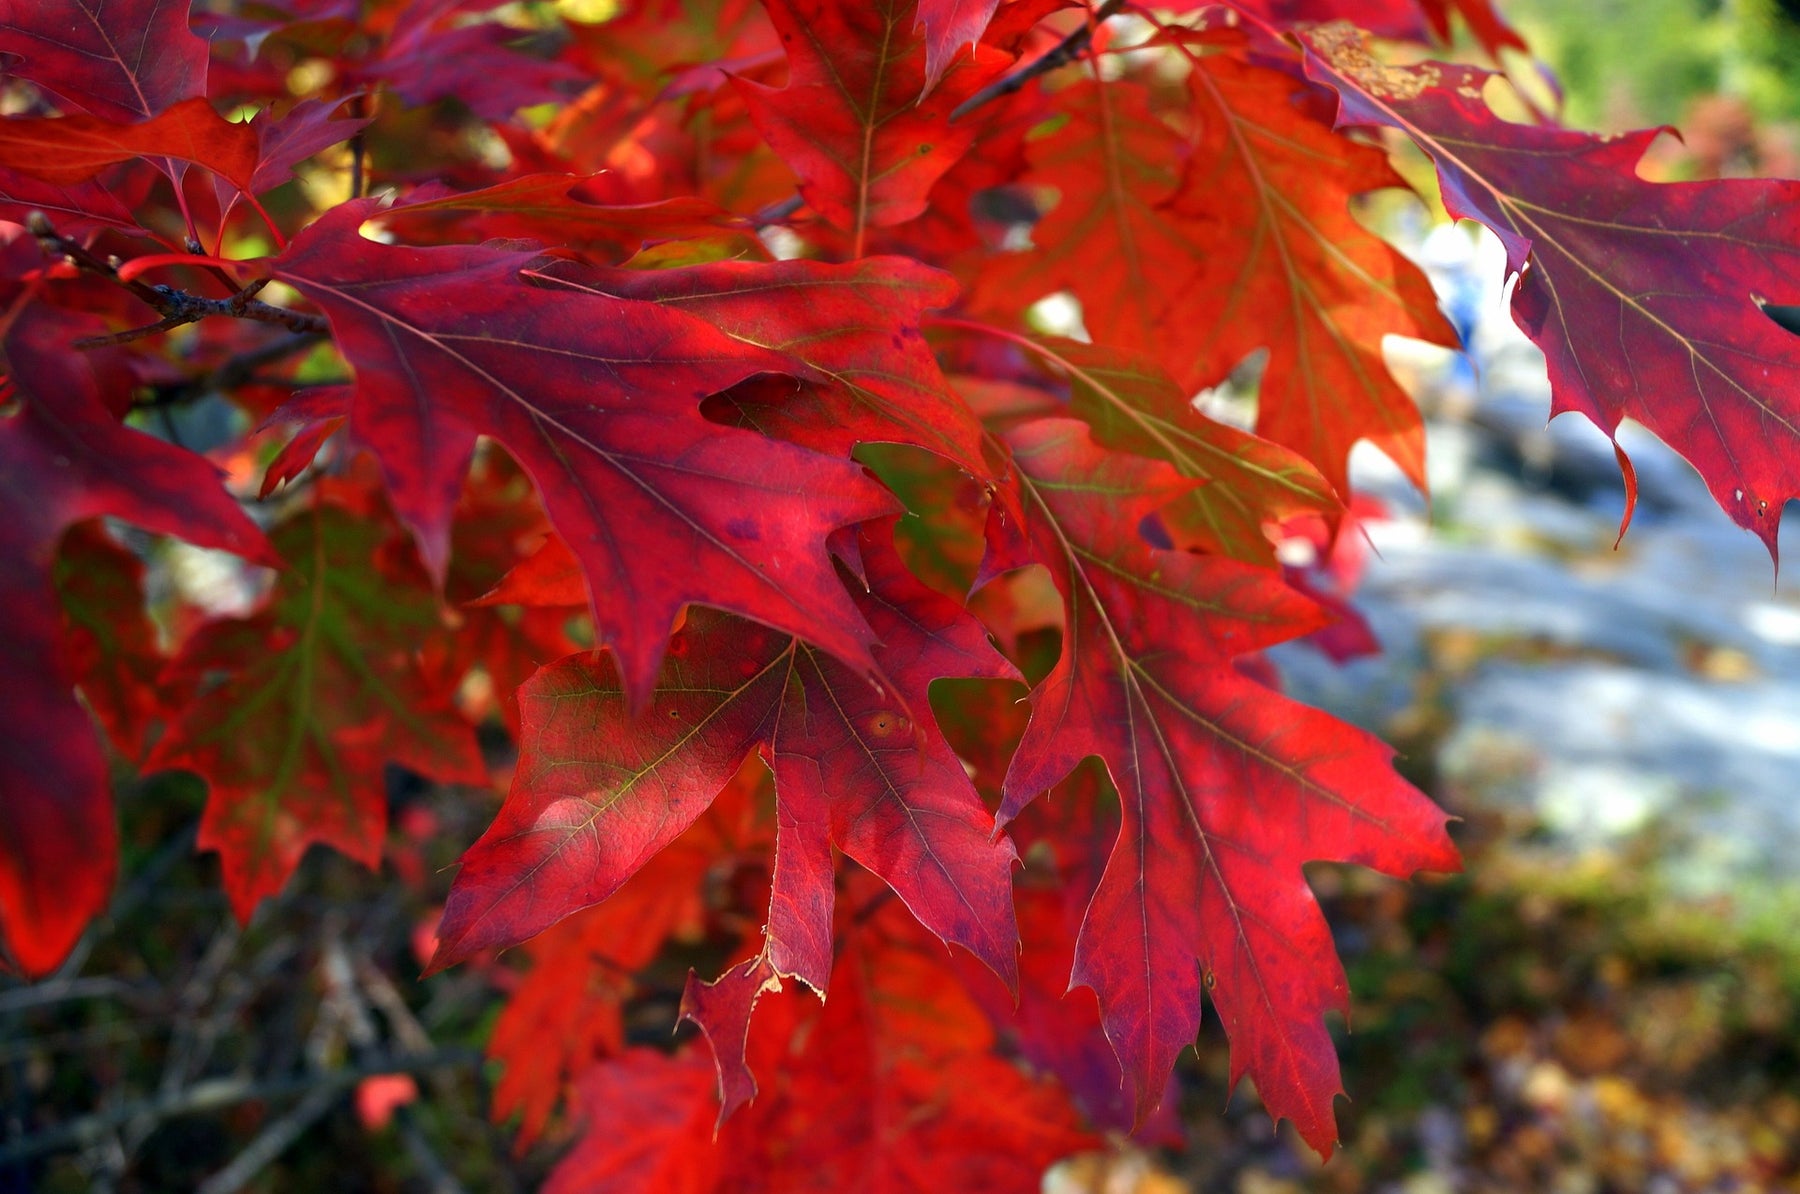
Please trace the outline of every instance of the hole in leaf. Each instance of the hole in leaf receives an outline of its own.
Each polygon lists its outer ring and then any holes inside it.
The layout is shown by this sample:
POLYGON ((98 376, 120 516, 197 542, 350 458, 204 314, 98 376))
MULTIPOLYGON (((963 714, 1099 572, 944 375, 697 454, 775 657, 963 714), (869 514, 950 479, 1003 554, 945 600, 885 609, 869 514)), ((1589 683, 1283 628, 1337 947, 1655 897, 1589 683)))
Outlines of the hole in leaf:
POLYGON ((1765 316, 1789 333, 1800 335, 1800 305, 1790 305, 1770 304, 1759 296, 1753 296, 1754 301, 1765 316))

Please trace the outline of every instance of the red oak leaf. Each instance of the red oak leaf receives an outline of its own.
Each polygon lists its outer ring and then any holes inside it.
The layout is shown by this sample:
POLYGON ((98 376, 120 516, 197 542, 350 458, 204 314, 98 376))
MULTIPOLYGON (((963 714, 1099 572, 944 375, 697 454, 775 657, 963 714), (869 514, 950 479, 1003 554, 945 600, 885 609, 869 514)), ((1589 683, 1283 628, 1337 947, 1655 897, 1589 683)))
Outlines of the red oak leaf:
POLYGON ((349 65, 346 78, 382 83, 408 105, 423 105, 446 99, 455 100, 483 120, 502 121, 521 108, 567 98, 561 89, 582 78, 569 64, 532 57, 514 46, 526 34, 493 20, 469 20, 469 10, 492 5, 469 5, 463 0, 419 0, 401 7, 387 38, 376 54, 364 62, 349 65))
POLYGON ((699 195, 736 210, 751 211, 793 196, 793 176, 758 136, 742 99, 728 82, 727 74, 761 81, 782 66, 783 58, 775 32, 757 0, 645 0, 622 7, 617 17, 599 25, 572 27, 576 60, 591 68, 599 81, 530 138, 530 151, 552 154, 561 165, 585 173, 605 169, 593 191, 610 203, 637 204, 683 195, 699 195))
POLYGON ((529 556, 507 572, 493 588, 471 604, 513 604, 529 608, 585 607, 589 599, 579 562, 560 537, 552 534, 529 556))
POLYGON ((494 1026, 486 1052, 505 1067, 494 1089, 492 1112, 497 1121, 519 1114, 518 1147, 526 1147, 540 1135, 564 1091, 602 1058, 619 1054, 625 1042, 620 1006, 638 990, 634 977, 673 936, 691 935, 704 923, 703 880, 734 856, 766 849, 769 837, 754 800, 768 779, 765 769, 754 765, 745 767, 698 820, 604 903, 577 913, 524 944, 518 952, 530 959, 531 969, 514 989, 494 1026))
POLYGON ((349 429, 377 457, 400 516, 417 534, 430 571, 444 573, 451 516, 478 433, 498 438, 532 478, 552 524, 581 561, 589 584, 598 639, 617 655, 634 708, 647 702, 671 626, 685 605, 705 601, 798 635, 843 659, 866 663, 872 637, 843 589, 823 544, 833 530, 890 511, 889 495, 858 466, 704 420, 700 400, 756 374, 788 369, 788 357, 734 339, 694 316, 659 305, 525 285, 517 275, 533 255, 489 247, 404 248, 365 241, 356 230, 373 208, 349 203, 297 236, 275 271, 323 309, 356 376, 349 429))
POLYGON ((1336 1140, 1332 1100, 1340 1092, 1336 1056, 1322 1014, 1345 1008, 1345 983, 1325 920, 1302 880, 1301 864, 1315 860, 1353 861, 1393 874, 1458 866, 1440 811, 1390 770, 1391 752, 1372 736, 1261 688, 1231 667, 1233 656, 1315 629, 1324 616, 1272 573, 1225 559, 1152 549, 1138 535, 1142 520, 1191 487, 1166 466, 1098 450, 1079 422, 1045 419, 1012 433, 1033 541, 1064 597, 1067 622, 1062 658, 1032 694, 1032 719, 1006 777, 1000 818, 1007 820, 1091 755, 1102 759, 1121 798, 1122 826, 1078 941, 1073 981, 1094 989, 1141 1119, 1155 1106, 1176 1054, 1195 1038, 1203 987, 1218 1008, 1232 1045, 1232 1078, 1250 1073, 1272 1114, 1293 1119, 1307 1143, 1327 1154, 1336 1140))
POLYGON ((804 200, 830 222, 852 233, 856 257, 868 228, 901 223, 923 213, 931 186, 972 146, 981 125, 976 119, 950 123, 948 114, 1011 63, 1011 55, 979 44, 970 58, 958 58, 927 95, 926 44, 916 26, 917 14, 913 0, 874 0, 857 4, 828 3, 823 0, 764 0, 789 56, 789 82, 783 90, 734 79, 765 142, 799 175, 804 200))
POLYGON ((1187 393, 1153 365, 1105 348, 1061 340, 1038 343, 1039 352, 1069 379, 1072 411, 1090 424, 1097 439, 1112 448, 1169 462, 1183 476, 1204 483, 1159 510, 1164 525, 1180 544, 1272 567, 1276 561, 1268 529, 1289 518, 1312 513, 1333 521, 1342 509, 1338 498, 1319 471, 1298 454, 1278 444, 1213 420, 1197 411, 1187 393))
POLYGON ((665 270, 601 269, 572 262, 554 262, 540 273, 576 290, 662 304, 690 312, 744 343, 782 353, 790 359, 789 372, 809 385, 801 390, 785 380, 770 387, 776 400, 761 404, 753 392, 728 400, 743 424, 820 451, 846 455, 858 442, 905 442, 933 451, 978 476, 987 476, 980 423, 948 387, 918 325, 924 310, 948 306, 957 295, 952 278, 906 258, 884 257, 837 264, 799 260, 768 263, 728 261, 665 270))
POLYGON ((1369 439, 1424 490, 1424 430, 1415 403, 1389 376, 1381 351, 1384 336, 1395 333, 1453 346, 1458 342, 1422 272, 1354 219, 1348 202, 1353 195, 1404 185, 1381 151, 1340 137, 1295 102, 1295 81, 1280 71, 1247 65, 1225 55, 1209 55, 1193 63, 1189 79, 1200 132, 1181 201, 1192 213, 1221 221, 1195 285, 1174 295, 1159 327, 1196 329, 1160 354, 1179 382, 1191 387, 1218 382, 1245 355, 1263 346, 1271 353, 1259 393, 1258 433, 1299 452, 1315 464, 1340 495, 1348 492, 1346 457, 1357 439, 1369 439))
POLYGON ((77 108, 104 119, 126 121, 148 118, 181 101, 206 95, 208 44, 189 30, 189 0, 0 0, 0 55, 15 55, 20 61, 5 64, 5 73, 32 81, 77 108))
POLYGON ((569 174, 530 174, 475 191, 413 200, 382 213, 383 224, 412 239, 424 234, 433 240, 466 240, 473 230, 489 238, 522 237, 589 250, 606 250, 625 258, 650 243, 753 231, 752 224, 699 197, 685 196, 645 204, 613 205, 588 200, 583 193, 598 179, 569 174), (429 235, 442 225, 442 236, 429 235))
POLYGON ((486 697, 479 700, 464 688, 464 712, 477 721, 495 708, 516 740, 518 729, 517 689, 541 666, 580 649, 566 628, 589 603, 573 558, 549 529, 526 476, 501 452, 491 449, 479 455, 456 513, 449 569, 445 579, 445 598, 457 607, 454 635, 425 643, 421 658, 427 673, 446 690, 455 689, 477 667, 486 675, 486 697), (526 608, 503 608, 508 602, 484 597, 552 542, 561 550, 575 584, 567 602, 525 602, 526 608))
POLYGON ((586 1130, 580 1142, 560 1161, 543 1186, 544 1194, 585 1194, 599 1189, 627 1194, 709 1194, 720 1187, 720 1172, 727 1159, 713 1140, 712 1074, 703 1057, 691 1052, 676 1058, 645 1048, 634 1048, 615 1060, 590 1067, 580 1081, 578 1099, 586 1130))
POLYGON ((21 224, 31 211, 44 212, 58 231, 67 236, 80 237, 99 229, 142 232, 132 208, 112 190, 97 180, 66 186, 48 183, 22 173, 0 168, 0 217, 21 224))
POLYGON ((348 386, 334 385, 304 389, 290 398, 269 415, 259 431, 291 426, 298 429, 269 463, 258 496, 265 499, 283 485, 295 479, 311 466, 323 445, 343 424, 348 414, 352 391, 348 386))
POLYGON ((416 643, 440 628, 437 602, 416 562, 408 577, 376 568, 376 552, 393 533, 387 521, 322 503, 298 513, 275 532, 274 543, 290 563, 263 608, 248 618, 213 621, 195 632, 173 664, 175 675, 210 680, 157 745, 148 766, 190 769, 206 779, 211 790, 197 840, 200 848, 219 851, 226 890, 239 920, 247 922, 260 900, 279 891, 312 843, 328 844, 372 869, 380 863, 388 815, 383 769, 390 760, 444 781, 480 784, 487 778, 471 729, 453 709, 448 692, 430 690, 418 665, 416 643))
POLYGON ((13 410, 0 418, 0 601, 10 620, 0 650, 0 791, 0 942, 18 969, 31 976, 46 974, 63 959, 88 921, 106 906, 116 865, 116 833, 104 750, 87 713, 75 699, 53 579, 56 545, 66 527, 104 514, 273 565, 277 559, 258 530, 222 487, 217 469, 197 455, 122 426, 101 400, 126 379, 111 374, 109 353, 76 351, 68 342, 105 325, 40 305, 17 314, 3 344, 13 410))
POLYGON ((371 124, 371 117, 335 115, 347 101, 343 99, 330 100, 306 99, 277 116, 264 111, 248 122, 258 138, 256 163, 248 189, 258 194, 286 182, 292 175, 295 166, 325 149, 344 142, 371 124))
POLYGON ((164 707, 158 680, 167 662, 144 608, 144 566, 140 559, 105 532, 99 523, 82 523, 65 533, 57 560, 56 581, 65 619, 65 647, 69 674, 76 678, 87 706, 106 729, 116 751, 134 763, 142 758, 149 730, 164 707))
POLYGON ((1181 1143, 1179 1074, 1170 1074, 1157 1110, 1140 1124, 1134 1090, 1125 1079, 1118 1056, 1107 1037, 1094 991, 1069 985, 1084 915, 1101 878, 1106 856, 1120 829, 1119 803, 1098 762, 1090 759, 1008 825, 1029 863, 1014 891, 1022 933, 1020 998, 1002 1002, 991 980, 977 986, 981 976, 963 967, 971 991, 982 997, 997 1030, 1015 1040, 1020 1054, 1035 1067, 1056 1074, 1094 1125, 1131 1135, 1146 1143, 1181 1143))
POLYGON ((82 115, 53 118, 16 118, 0 121, 0 165, 43 182, 65 186, 89 181, 108 166, 138 158, 170 158, 203 166, 248 193, 260 154, 258 130, 252 125, 232 123, 219 116, 206 99, 196 98, 178 103, 139 123, 121 124, 99 117, 82 115))
POLYGON ((976 288, 977 305, 1010 313, 1048 294, 1069 289, 1080 299, 1088 329, 1098 341, 1160 359, 1155 353, 1165 332, 1158 321, 1168 296, 1193 286, 1217 229, 1171 202, 1181 188, 1188 139, 1152 107, 1149 91, 1127 79, 1115 84, 1079 83, 1056 93, 1056 109, 1065 119, 1052 135, 1036 138, 1027 147, 1030 166, 1025 182, 1056 193, 1055 206, 1033 227, 1031 252, 1001 255, 987 262, 976 288))
MULTIPOLYGON (((1433 38, 1447 45, 1451 40, 1451 14, 1459 12, 1478 42, 1492 56, 1504 48, 1527 51, 1526 42, 1497 15, 1490 0, 1233 0, 1231 7, 1283 29, 1346 20, 1376 37, 1424 42, 1433 38)), ((1216 0, 1185 0, 1179 3, 1157 6, 1179 11, 1216 6, 1216 0)))
POLYGON ((936 85, 958 53, 966 48, 972 49, 977 46, 1001 0, 917 0, 917 22, 923 29, 926 48, 925 87, 927 91, 936 85))
POLYGON ((521 755, 511 792, 494 824, 466 854, 446 907, 434 969, 482 948, 521 941, 580 908, 602 901, 703 812, 751 751, 758 749, 776 776, 778 830, 767 951, 774 968, 822 990, 831 968, 833 845, 887 881, 926 926, 1011 978, 1016 946, 1010 903, 1011 844, 994 836, 992 819, 932 720, 926 689, 939 676, 1005 676, 1015 674, 961 607, 912 580, 880 534, 864 531, 861 546, 870 588, 857 602, 882 641, 876 657, 888 683, 881 687, 799 640, 720 614, 695 609, 675 638, 650 707, 633 717, 608 658, 576 655, 544 669, 524 688, 521 755))
MULTIPOLYGON (((1750 179, 1656 185, 1638 178, 1636 166, 1657 130, 1612 137, 1506 122, 1493 114, 1480 96, 1491 73, 1437 62, 1406 69, 1379 66, 1352 31, 1338 26, 1309 35, 1308 72, 1339 91, 1343 123, 1394 127, 1412 136, 1435 161, 1447 210, 1491 227, 1507 249, 1507 269, 1520 278, 1513 297, 1514 320, 1548 357, 1553 415, 1577 410, 1611 436, 1625 416, 1639 420, 1693 463, 1722 509, 1776 552, 1781 508, 1800 493, 1800 338, 1758 311, 1761 305, 1800 302, 1800 182, 1750 179)), ((1626 463, 1628 491, 1636 486, 1626 463)))
POLYGON ((1529 53, 1529 48, 1523 38, 1504 21, 1495 10, 1492 0, 1419 0, 1439 42, 1450 42, 1452 11, 1460 14, 1477 41, 1490 55, 1497 56, 1503 48, 1529 53))
POLYGON ((1141 1143, 1179 1144, 1182 1140, 1175 1075, 1171 1075, 1157 1111, 1143 1125, 1135 1125, 1136 1111, 1117 1056, 1106 1037, 1093 991, 1069 986, 1073 949, 1087 897, 1049 884, 1022 885, 1015 891, 1022 940, 1020 997, 1015 1005, 990 979, 981 987, 979 974, 968 974, 965 981, 971 990, 991 996, 982 1001, 996 1030, 1013 1044, 1035 1072, 1053 1073, 1091 1124, 1108 1131, 1134 1135, 1141 1143))
POLYGON ((1402 183, 1379 151, 1341 138, 1292 101, 1296 83, 1286 74, 1212 54, 1192 62, 1188 121, 1199 131, 1179 131, 1151 106, 1148 91, 1128 83, 1084 84, 1059 94, 1059 105, 1071 110, 1069 125, 1032 148, 1032 180, 1058 189, 1058 203, 1032 233, 1040 249, 1002 262, 982 281, 981 293, 1036 297, 1066 287, 1082 300, 1085 322, 1096 340, 1157 362, 1189 391, 1217 382, 1258 347, 1270 351, 1259 406, 1259 433, 1306 456, 1338 492, 1347 492, 1346 459, 1355 441, 1368 437, 1422 486, 1424 437, 1418 409, 1387 373, 1380 351, 1384 335, 1397 332, 1448 344, 1455 341, 1423 274, 1353 219, 1348 204, 1354 194, 1402 183))
MULTIPOLYGON (((1345 19, 1352 20, 1375 36, 1412 41, 1427 41, 1429 32, 1419 0, 1232 0, 1231 7, 1262 21, 1281 28, 1345 19)), ((1185 12, 1197 9, 1223 9, 1215 0, 1182 0, 1167 6, 1170 11, 1185 12)))
POLYGON ((964 990, 944 954, 892 905, 845 932, 846 944, 832 977, 832 996, 823 1006, 799 992, 770 997, 749 1034, 751 1056, 768 1081, 756 1101, 724 1125, 715 1143, 711 1083, 693 1052, 674 1059, 640 1051, 594 1068, 582 1086, 587 1132, 545 1186, 548 1191, 742 1191, 865 1190, 925 1194, 951 1190, 1035 1190, 1050 1162, 1096 1143, 1078 1127, 1066 1094, 993 1055, 995 1035, 979 1005, 964 990))

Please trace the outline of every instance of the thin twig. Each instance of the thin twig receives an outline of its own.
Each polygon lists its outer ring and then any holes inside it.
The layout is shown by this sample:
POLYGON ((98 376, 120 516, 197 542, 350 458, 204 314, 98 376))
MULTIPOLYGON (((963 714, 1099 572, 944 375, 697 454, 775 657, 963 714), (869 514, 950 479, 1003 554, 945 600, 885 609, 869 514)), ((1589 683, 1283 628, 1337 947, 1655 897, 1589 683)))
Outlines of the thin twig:
POLYGON ((149 285, 136 279, 125 280, 118 277, 116 262, 99 258, 84 246, 58 233, 48 217, 41 210, 27 213, 25 224, 27 229, 47 255, 66 259, 81 269, 113 280, 150 305, 156 306, 156 295, 149 285))
MULTIPOLYGON (((414 1020, 399 994, 363 953, 353 959, 334 925, 324 949, 322 968, 327 984, 327 999, 342 1003, 347 1036, 359 1059, 377 1047, 379 1037, 370 1004, 384 1007, 389 1024, 407 1052, 428 1051, 433 1046, 429 1037, 414 1020)), ((432 1194, 463 1194, 463 1187, 420 1129, 409 1107, 402 1106, 394 1108, 394 1124, 411 1158, 421 1171, 432 1194)))
POLYGON ((1065 67, 1082 56, 1102 23, 1125 6, 1125 0, 1103 0, 1103 4, 1091 14, 1084 25, 1049 49, 1047 54, 985 86, 950 110, 950 124, 954 124, 983 104, 991 103, 1022 88, 1033 79, 1058 67, 1065 67))
POLYGON ((311 1091, 293 1108, 269 1124, 227 1165, 197 1187, 196 1194, 235 1194, 278 1157, 315 1122, 329 1112, 345 1093, 341 1087, 320 1087, 311 1091))
POLYGON ((1103 0, 1084 25, 1072 32, 1048 52, 1028 65, 997 80, 957 106, 950 114, 949 121, 953 123, 985 104, 1019 91, 1033 79, 1077 60, 1087 49, 1099 25, 1121 9, 1126 0, 1103 0))
POLYGON ((64 980, 52 980, 41 984, 0 993, 0 1016, 60 1002, 96 998, 108 998, 133 994, 133 988, 117 979, 108 977, 90 977, 64 980))
POLYGON ((310 348, 324 338, 314 333, 303 333, 274 340, 230 357, 208 373, 169 384, 151 387, 150 396, 136 404, 141 407, 179 406, 213 393, 228 391, 255 379, 261 367, 310 348))
POLYGON ((398 1073, 423 1073, 442 1068, 480 1067, 486 1059, 479 1050, 451 1046, 426 1055, 398 1054, 378 1056, 352 1066, 324 1072, 313 1072, 259 1082, 250 1078, 223 1078, 200 1081, 171 1098, 115 1106, 54 1127, 32 1136, 0 1146, 0 1167, 53 1151, 91 1144, 118 1127, 141 1116, 160 1121, 256 1101, 273 1101, 326 1087, 342 1093, 370 1076, 398 1073))
POLYGON ((122 333, 75 342, 77 348, 90 348, 123 342, 217 315, 282 325, 294 333, 324 336, 330 331, 325 316, 293 311, 249 298, 261 287, 256 282, 225 299, 212 299, 164 285, 151 286, 135 278, 127 280, 119 277, 117 262, 100 258, 78 242, 58 233, 44 212, 33 211, 27 215, 26 226, 47 254, 66 259, 82 270, 110 279, 159 312, 164 318, 157 323, 122 333))
POLYGON ((750 222, 758 228, 785 222, 800 210, 806 203, 800 194, 796 193, 783 200, 769 204, 760 209, 749 217, 750 222))
POLYGON ((179 996, 167 1057, 159 1085, 159 1094, 165 1098, 173 1097, 187 1084, 189 1077, 204 1065, 205 1056, 196 1056, 200 1044, 200 1015, 215 994, 221 978, 231 963, 242 935, 235 920, 227 916, 195 966, 179 996))
POLYGON ((382 1012, 395 1037, 405 1049, 422 1052, 432 1050, 434 1044, 428 1032, 414 1014, 390 979, 366 956, 356 958, 356 970, 359 986, 371 1004, 382 1012))
POLYGON ((396 1127, 411 1159, 421 1173, 430 1194, 464 1194, 465 1188, 438 1153, 433 1149, 407 1108, 396 1108, 396 1127))
POLYGON ((171 327, 197 322, 210 316, 223 316, 279 325, 296 334, 323 336, 329 332, 329 323, 323 315, 302 313, 255 300, 245 301, 238 295, 225 299, 212 299, 164 285, 150 287, 150 296, 138 295, 164 315, 163 326, 142 329, 109 337, 99 337, 74 342, 76 348, 92 348, 124 338, 134 338, 171 327))
POLYGON ((166 316, 154 323, 107 335, 85 338, 76 342, 76 347, 86 350, 117 345, 130 342, 181 326, 192 321, 171 316, 166 316))
MULTIPOLYGON (((364 159, 366 150, 365 129, 360 129, 350 138, 349 145, 351 156, 350 201, 360 199, 365 193, 365 172, 364 159)), ((350 116, 354 119, 362 119, 366 114, 366 105, 364 97, 359 95, 351 99, 350 116)))

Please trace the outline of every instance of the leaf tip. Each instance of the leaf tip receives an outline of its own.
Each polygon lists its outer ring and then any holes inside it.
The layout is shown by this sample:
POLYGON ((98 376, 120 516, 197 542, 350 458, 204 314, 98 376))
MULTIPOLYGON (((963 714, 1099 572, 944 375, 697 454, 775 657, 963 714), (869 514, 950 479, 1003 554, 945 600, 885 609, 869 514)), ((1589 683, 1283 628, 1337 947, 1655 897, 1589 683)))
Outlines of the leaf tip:
POLYGON ((1612 443, 1616 459, 1621 470, 1625 493, 1625 505, 1618 533, 1613 546, 1614 551, 1618 550, 1633 517, 1638 498, 1638 483, 1635 468, 1621 445, 1614 439, 1612 443))

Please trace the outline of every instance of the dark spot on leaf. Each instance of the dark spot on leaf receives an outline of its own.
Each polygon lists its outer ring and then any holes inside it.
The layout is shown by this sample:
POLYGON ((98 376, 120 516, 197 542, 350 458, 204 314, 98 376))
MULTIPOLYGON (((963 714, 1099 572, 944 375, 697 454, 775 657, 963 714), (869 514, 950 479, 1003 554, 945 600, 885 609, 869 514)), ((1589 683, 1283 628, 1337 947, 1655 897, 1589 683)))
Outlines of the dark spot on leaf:
POLYGON ((902 732, 907 728, 908 722, 904 716, 888 711, 880 711, 868 717, 865 727, 870 737, 878 739, 885 739, 902 732))

